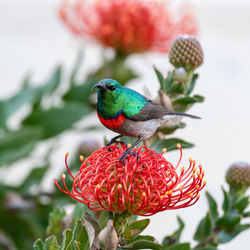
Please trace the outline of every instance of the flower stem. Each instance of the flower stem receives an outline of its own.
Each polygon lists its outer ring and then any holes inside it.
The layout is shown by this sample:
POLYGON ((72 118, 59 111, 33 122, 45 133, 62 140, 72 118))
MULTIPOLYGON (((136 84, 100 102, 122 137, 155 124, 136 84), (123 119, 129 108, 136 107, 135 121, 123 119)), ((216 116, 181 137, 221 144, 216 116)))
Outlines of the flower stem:
POLYGON ((123 232, 124 232, 128 225, 130 217, 131 217, 131 214, 130 214, 126 211, 122 213, 116 213, 114 219, 114 226, 119 237, 123 232))

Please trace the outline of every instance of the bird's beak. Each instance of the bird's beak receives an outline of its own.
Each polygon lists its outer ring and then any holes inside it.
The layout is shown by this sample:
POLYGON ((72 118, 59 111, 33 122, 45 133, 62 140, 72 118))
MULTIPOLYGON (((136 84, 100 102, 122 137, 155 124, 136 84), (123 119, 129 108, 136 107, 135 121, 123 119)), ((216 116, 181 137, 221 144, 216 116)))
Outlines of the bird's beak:
POLYGON ((92 88, 92 89, 99 88, 105 90, 107 90, 107 88, 104 84, 99 83, 95 84, 92 88))

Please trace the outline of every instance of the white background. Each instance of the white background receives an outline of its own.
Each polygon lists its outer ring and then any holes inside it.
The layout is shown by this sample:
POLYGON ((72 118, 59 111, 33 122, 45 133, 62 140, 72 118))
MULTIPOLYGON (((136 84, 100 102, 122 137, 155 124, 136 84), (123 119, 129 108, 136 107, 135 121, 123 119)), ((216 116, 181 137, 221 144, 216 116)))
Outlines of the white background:
MULTIPOLYGON (((250 125, 250 27, 250 1, 229 0, 217 1, 196 1, 196 11, 201 29, 200 40, 205 52, 205 64, 199 69, 200 77, 195 92, 203 95, 207 98, 204 104, 196 105, 192 110, 193 114, 200 115, 203 119, 199 121, 187 120, 188 125, 186 129, 179 131, 176 135, 184 138, 189 141, 195 142, 196 148, 185 150, 183 165, 187 164, 187 160, 190 155, 205 167, 208 184, 206 188, 221 202, 222 201, 221 186, 224 182, 225 171, 230 164, 236 161, 250 161, 250 135, 249 131, 250 125)), ((69 72, 76 55, 79 44, 57 18, 57 12, 58 0, 10 0, 0 0, 0 98, 6 98, 18 90, 22 77, 28 72, 33 72, 34 80, 40 82, 44 81, 52 69, 57 63, 63 63, 67 72, 69 72)), ((179 214, 186 222, 186 229, 184 235, 184 240, 190 239, 200 218, 205 215, 207 208, 204 191, 202 192, 200 201, 193 207, 177 211, 166 211, 152 217, 151 223, 146 233, 154 235, 159 239, 176 228, 175 214, 179 214)), ((152 69, 152 62, 165 73, 169 67, 167 57, 148 54, 134 57, 131 61, 137 71, 143 74, 140 84, 130 87, 141 90, 143 83, 155 94, 158 87, 156 79, 152 69)), ((73 135, 69 135, 63 139, 62 144, 54 158, 55 168, 63 168, 64 153, 77 145, 79 138, 73 135)), ((249 249, 250 242, 248 230, 231 243, 221 246, 220 249, 234 250, 236 249, 245 250, 249 249)), ((85 66, 83 72, 99 64, 99 48, 93 46, 85 51, 85 66)), ((176 161, 177 153, 169 153, 169 160, 176 161)), ((48 178, 48 182, 52 185, 53 175, 53 170, 48 178)), ((18 171, 18 175, 22 177, 22 171, 18 171)), ((15 166, 12 171, 17 170, 19 166, 15 166)), ((5 170, 0 170, 2 176, 5 170)))

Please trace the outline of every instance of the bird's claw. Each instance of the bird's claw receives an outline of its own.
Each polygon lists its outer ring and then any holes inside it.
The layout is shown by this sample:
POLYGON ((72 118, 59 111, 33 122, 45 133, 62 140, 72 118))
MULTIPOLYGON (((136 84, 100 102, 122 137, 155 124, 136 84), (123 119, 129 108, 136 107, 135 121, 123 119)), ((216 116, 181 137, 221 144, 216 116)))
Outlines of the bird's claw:
POLYGON ((122 141, 113 140, 112 142, 112 140, 104 146, 109 147, 110 146, 114 143, 119 143, 126 146, 128 145, 124 142, 122 141))
POLYGON ((137 160, 137 164, 139 160, 139 155, 137 153, 128 151, 128 152, 125 151, 123 155, 119 158, 117 159, 122 162, 123 166, 125 163, 125 161, 128 154, 129 156, 129 154, 137 157, 136 162, 137 160))
POLYGON ((106 144, 106 147, 110 146, 114 143, 119 143, 127 146, 128 145, 124 142, 116 140, 119 139, 123 136, 121 135, 119 135, 114 137, 106 144))

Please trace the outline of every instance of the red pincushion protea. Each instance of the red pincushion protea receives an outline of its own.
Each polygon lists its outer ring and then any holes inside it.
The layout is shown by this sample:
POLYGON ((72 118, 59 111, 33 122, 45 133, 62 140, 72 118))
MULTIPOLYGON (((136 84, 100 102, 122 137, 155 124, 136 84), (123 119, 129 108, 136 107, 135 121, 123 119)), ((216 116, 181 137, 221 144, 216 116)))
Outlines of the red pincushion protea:
POLYGON ((125 54, 149 51, 168 52, 172 40, 177 36, 183 34, 195 35, 197 32, 197 27, 193 13, 184 9, 175 13, 166 5, 166 1, 154 0, 94 0, 90 1, 86 0, 63 0, 59 9, 59 13, 61 18, 74 34, 81 38, 90 38, 95 40, 107 47, 111 47, 125 54))
POLYGON ((133 151, 138 156, 128 155, 124 165, 117 159, 124 153, 127 147, 121 144, 117 144, 108 147, 104 147, 94 153, 84 161, 82 156, 82 164, 78 173, 74 177, 67 166, 67 153, 65 160, 67 169, 73 180, 73 186, 70 192, 65 183, 65 175, 61 176, 65 190, 59 186, 56 179, 54 181, 58 188, 65 193, 70 195, 76 200, 87 205, 90 209, 95 210, 103 209, 114 212, 126 212, 143 216, 149 216, 161 211, 169 209, 176 209, 190 206, 197 202, 200 196, 199 192, 205 185, 205 180, 203 183, 204 172, 200 164, 197 171, 195 167, 196 164, 194 160, 190 159, 188 168, 181 167, 178 175, 177 170, 182 157, 182 150, 180 145, 178 146, 180 150, 180 159, 175 167, 163 157, 163 153, 159 154, 143 146, 133 151))

